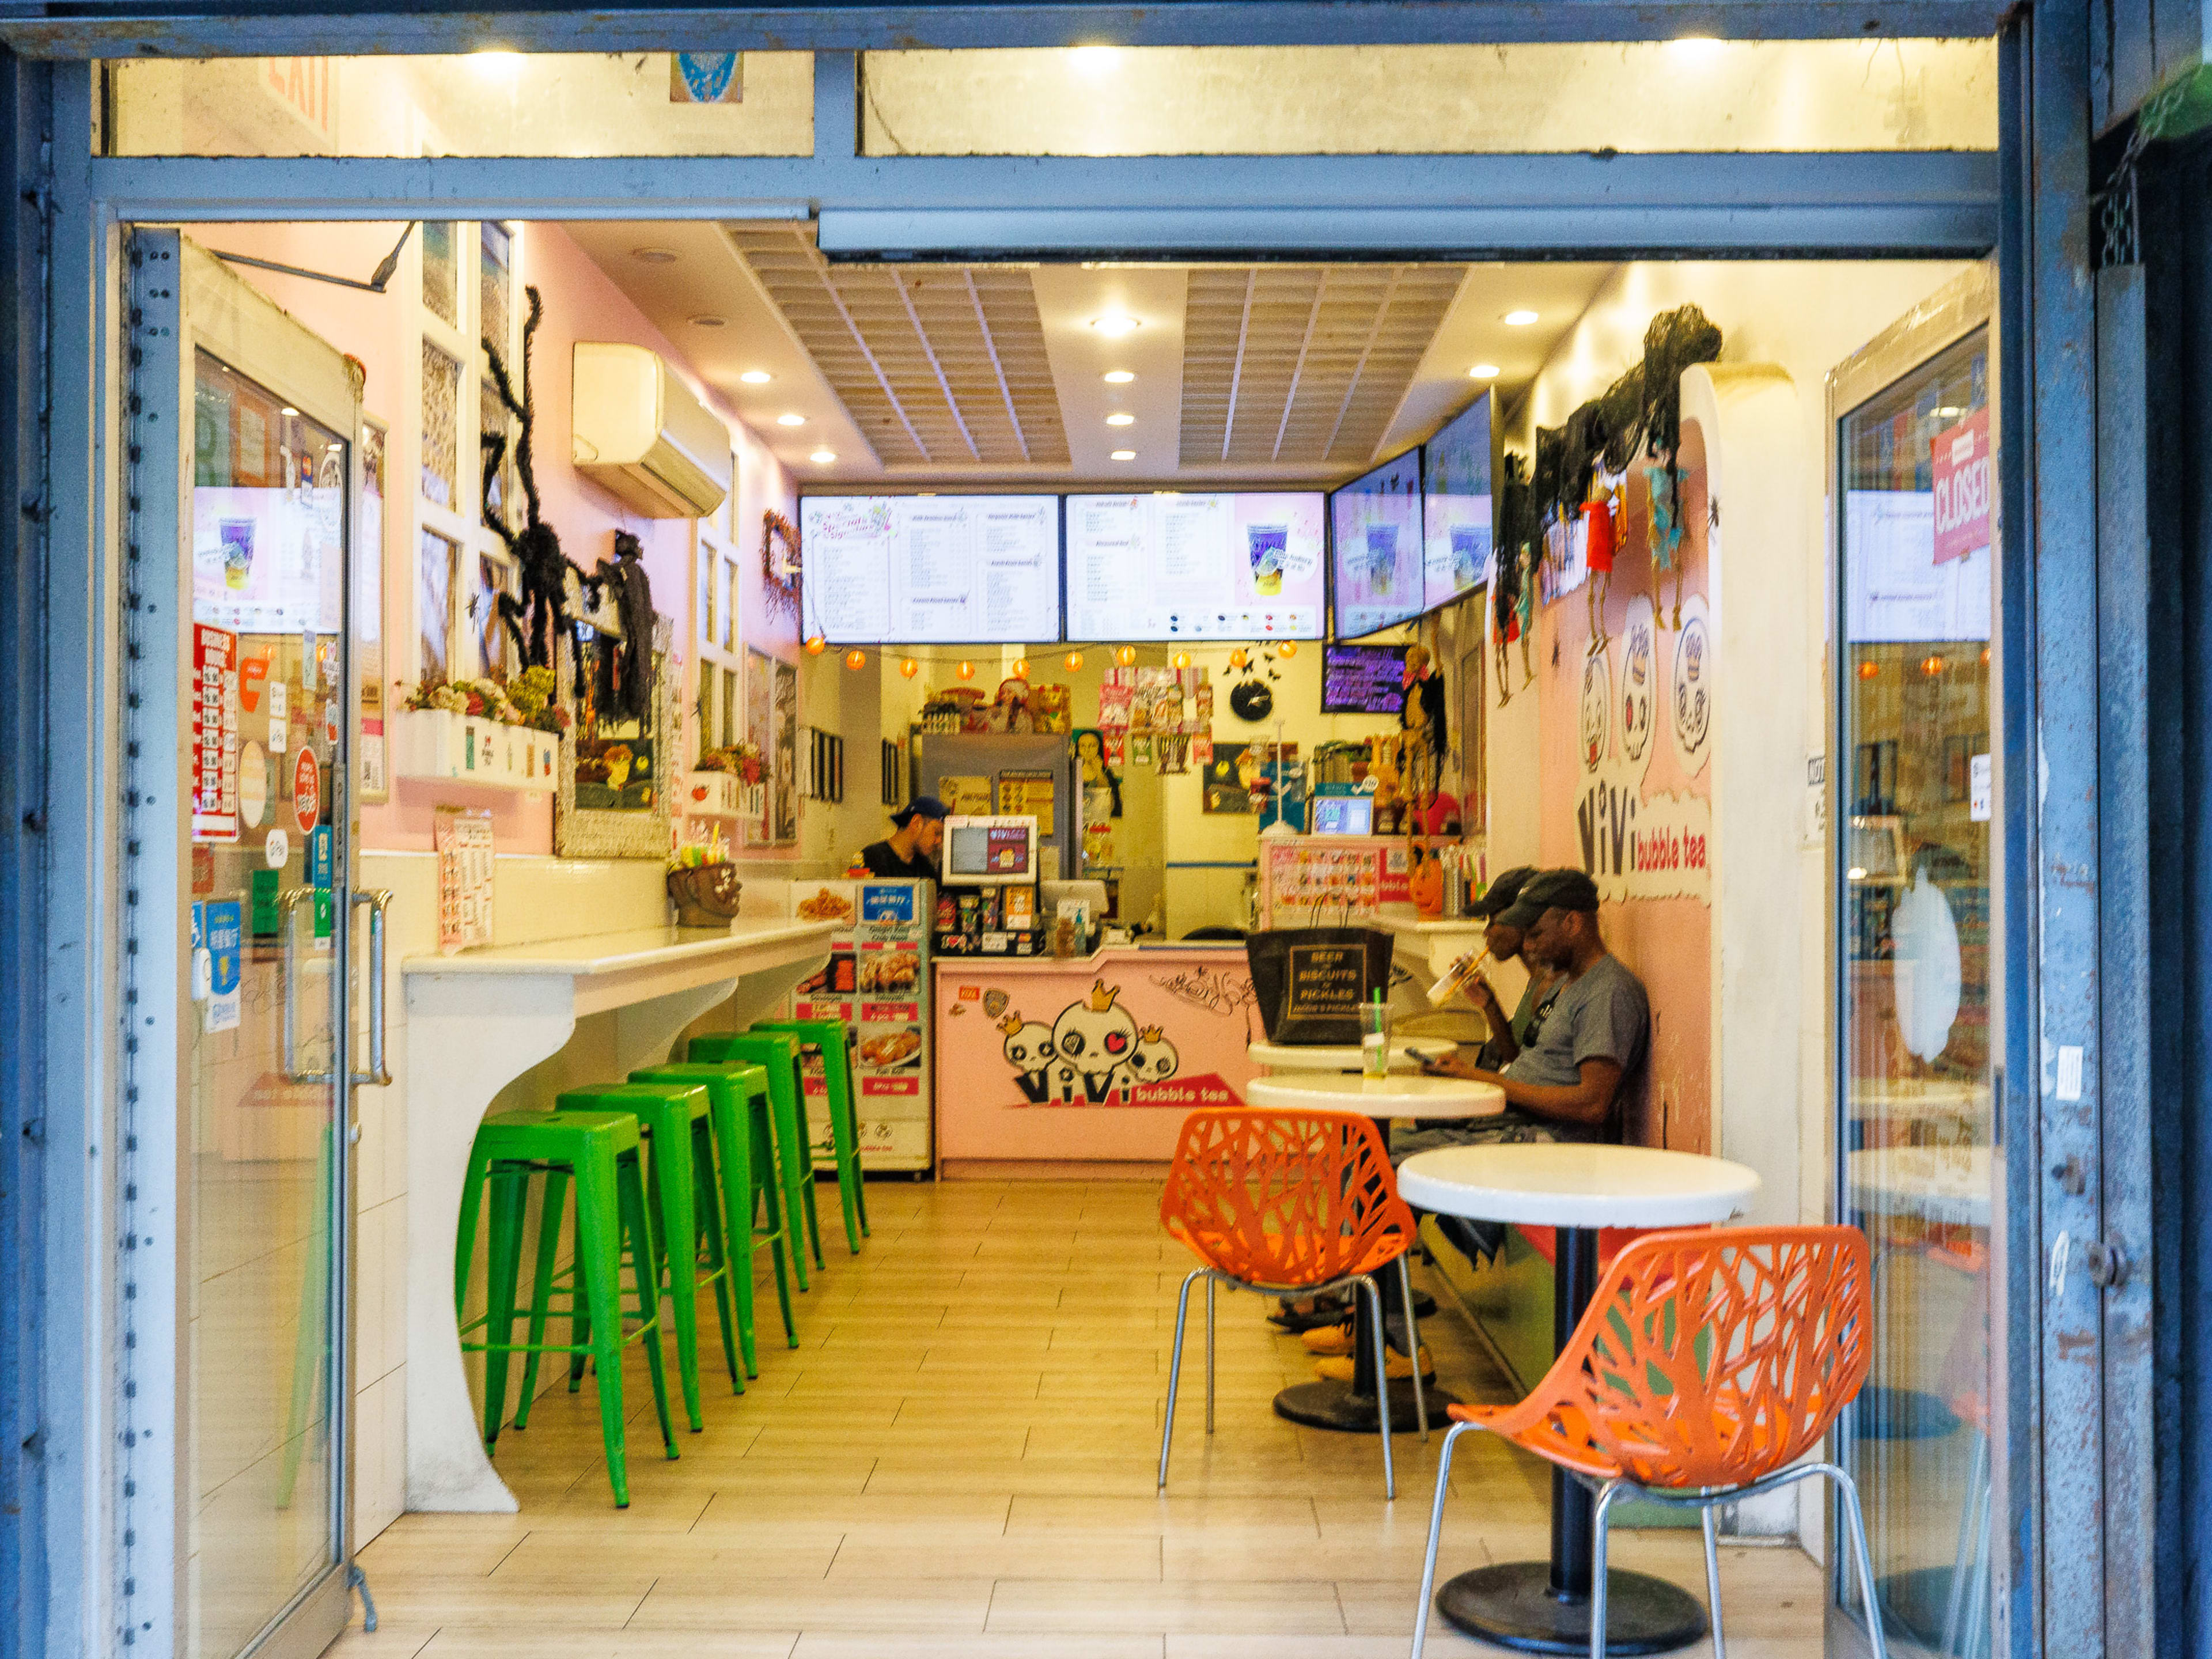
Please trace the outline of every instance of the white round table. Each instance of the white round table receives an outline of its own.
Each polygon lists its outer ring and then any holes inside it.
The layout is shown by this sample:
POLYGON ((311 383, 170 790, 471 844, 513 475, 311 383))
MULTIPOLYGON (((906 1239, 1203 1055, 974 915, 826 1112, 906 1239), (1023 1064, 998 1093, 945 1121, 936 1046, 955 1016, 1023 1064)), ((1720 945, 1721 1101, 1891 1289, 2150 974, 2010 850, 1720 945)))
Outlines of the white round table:
POLYGON ((1246 1095, 1255 1104, 1278 1110, 1322 1109, 1358 1112, 1376 1118, 1465 1119, 1499 1115, 1506 1108, 1505 1096, 1499 1085, 1458 1078, 1395 1073, 1385 1079, 1370 1079, 1363 1073, 1315 1073, 1255 1079, 1246 1085, 1246 1095))
MULTIPOLYGON (((1280 1111, 1321 1109, 1358 1113, 1370 1117, 1473 1118, 1499 1115, 1505 1109, 1504 1091, 1495 1085, 1457 1078, 1395 1075, 1376 1079, 1362 1075, 1314 1073, 1253 1079, 1244 1090, 1253 1105, 1280 1111)), ((1385 1383, 1376 1373, 1371 1316, 1364 1297, 1354 1296, 1353 1378, 1350 1383, 1324 1379, 1284 1388, 1273 1401, 1277 1415, 1300 1425, 1345 1432, 1380 1433, 1382 1425, 1381 1390, 1385 1383)), ((1413 1425, 1417 1418, 1410 1378, 1389 1386, 1390 1415, 1395 1431, 1413 1425)), ((1432 1391, 1426 1397, 1432 1414, 1455 1402, 1450 1396, 1432 1391)))
MULTIPOLYGON (((1328 1073, 1359 1072, 1364 1063, 1362 1051, 1358 1045, 1287 1045, 1256 1041, 1247 1047, 1250 1061, 1272 1072, 1308 1072, 1328 1073)), ((1422 1058, 1437 1059, 1450 1054, 1458 1045, 1446 1037, 1417 1037, 1395 1040, 1389 1045, 1392 1071, 1416 1071, 1422 1058)))
MULTIPOLYGON (((1740 1212, 1762 1184, 1756 1171, 1727 1160, 1651 1148, 1573 1142, 1449 1147, 1414 1155, 1399 1168, 1400 1194, 1415 1206, 1472 1218, 1556 1227, 1559 1292, 1554 1295, 1555 1350, 1565 1347, 1591 1301, 1597 1277, 1598 1229, 1605 1226, 1655 1228, 1717 1223, 1740 1212)), ((1461 1573, 1438 1590, 1435 1605, 1449 1622, 1468 1634, 1523 1652, 1587 1652, 1589 1644, 1594 1498, 1588 1486, 1554 1467, 1550 1561, 1499 1564, 1461 1573)), ((1707 1628, 1705 1610, 1695 1598, 1665 1581, 1613 1568, 1607 1583, 1607 1650, 1638 1654, 1668 1652, 1701 1640, 1707 1628)))

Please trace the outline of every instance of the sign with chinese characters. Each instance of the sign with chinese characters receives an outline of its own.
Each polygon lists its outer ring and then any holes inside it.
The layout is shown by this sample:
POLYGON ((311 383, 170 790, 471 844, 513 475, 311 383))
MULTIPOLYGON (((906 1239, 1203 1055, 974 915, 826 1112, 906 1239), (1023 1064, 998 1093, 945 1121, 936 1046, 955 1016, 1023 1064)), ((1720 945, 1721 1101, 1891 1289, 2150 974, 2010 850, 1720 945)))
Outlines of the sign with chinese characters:
POLYGON ((238 796, 237 635, 228 629, 197 623, 193 629, 191 727, 192 838, 197 841, 235 842, 240 834, 238 796))

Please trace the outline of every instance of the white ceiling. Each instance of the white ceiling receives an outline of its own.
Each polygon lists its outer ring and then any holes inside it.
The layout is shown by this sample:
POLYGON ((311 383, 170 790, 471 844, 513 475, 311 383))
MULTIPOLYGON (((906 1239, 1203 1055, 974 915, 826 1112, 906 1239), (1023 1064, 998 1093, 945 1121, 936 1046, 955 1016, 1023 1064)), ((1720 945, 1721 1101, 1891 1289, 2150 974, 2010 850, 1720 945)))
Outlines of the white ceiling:
POLYGON ((562 227, 803 481, 843 485, 1006 483, 1030 487, 1285 482, 1334 485, 1427 436, 1483 386, 1468 373, 1478 362, 1498 365, 1497 387, 1516 397, 1613 269, 1608 264, 850 264, 823 259, 804 221, 743 223, 597 222, 562 227), (1117 339, 1091 326, 1094 319, 1120 313, 1140 325, 1117 339), (1509 327, 1503 315, 1521 308, 1538 313, 1534 325, 1509 327), (1133 382, 1107 385, 1107 370, 1133 372, 1133 382), (749 369, 774 377, 760 386, 739 380, 749 369))

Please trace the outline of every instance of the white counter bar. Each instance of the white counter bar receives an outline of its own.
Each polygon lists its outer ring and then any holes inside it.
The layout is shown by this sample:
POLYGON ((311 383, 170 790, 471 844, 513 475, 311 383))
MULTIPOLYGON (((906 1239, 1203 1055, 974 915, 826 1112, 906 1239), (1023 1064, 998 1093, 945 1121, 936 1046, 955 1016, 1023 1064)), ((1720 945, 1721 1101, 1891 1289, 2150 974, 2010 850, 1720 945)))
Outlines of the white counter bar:
POLYGON ((763 1016, 825 960, 834 923, 742 916, 726 932, 655 927, 553 939, 449 955, 412 955, 401 963, 410 1046, 406 1079, 410 1211, 408 1248, 407 1508, 416 1510, 514 1512, 518 1504, 484 1455, 461 1357, 452 1278, 463 1180, 476 1128, 500 1091, 567 1046, 581 1017, 612 1014, 611 1054, 600 1054, 567 1085, 623 1080, 632 1067, 664 1061, 678 1036, 707 1012, 728 1002, 734 1026, 763 1016))
POLYGON ((1483 951, 1486 922, 1481 918, 1471 916, 1449 920, 1424 918, 1411 902, 1396 902, 1378 905, 1373 911, 1355 914, 1355 921, 1389 932, 1395 937, 1395 957, 1418 975, 1425 970, 1429 980, 1438 977, 1458 958, 1483 951))

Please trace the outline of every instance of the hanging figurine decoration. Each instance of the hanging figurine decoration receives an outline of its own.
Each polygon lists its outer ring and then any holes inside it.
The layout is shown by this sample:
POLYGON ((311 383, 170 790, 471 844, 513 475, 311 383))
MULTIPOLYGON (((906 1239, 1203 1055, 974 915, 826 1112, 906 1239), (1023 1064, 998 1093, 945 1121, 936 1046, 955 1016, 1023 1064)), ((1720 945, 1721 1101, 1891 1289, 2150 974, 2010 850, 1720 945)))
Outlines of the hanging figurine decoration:
POLYGON ((1511 695, 1508 646, 1522 636, 1523 587, 1527 585, 1528 551, 1534 532, 1534 497, 1522 456, 1508 453, 1503 459, 1498 513, 1498 529, 1492 603, 1500 707, 1509 702, 1511 695))
POLYGON ((554 667, 556 642, 565 633, 575 643, 568 605, 570 578, 573 574, 594 607, 599 600, 598 584, 565 556, 555 529, 542 519, 542 503, 534 471, 534 397, 532 380, 532 352, 544 311, 539 290, 532 284, 526 289, 529 307, 523 335, 520 395, 519 398, 499 349, 488 336, 482 343, 501 405, 520 427, 513 454, 524 501, 524 525, 519 532, 507 526, 496 484, 508 449, 505 431, 481 434, 483 523, 497 535, 517 566, 520 593, 500 595, 499 611, 525 667, 554 667))
POLYGON ((1417 798, 1432 794, 1440 783, 1442 766, 1448 746, 1445 688, 1441 672, 1433 665, 1428 648, 1416 642, 1407 647, 1401 677, 1404 696, 1401 711, 1401 728, 1405 735, 1406 768, 1409 783, 1417 798))
POLYGON ((1670 572, 1674 577, 1672 627, 1681 628, 1682 544, 1684 530, 1680 511, 1680 378, 1690 367, 1717 360, 1723 343, 1721 331, 1693 304, 1652 319, 1644 338, 1643 425, 1645 452, 1652 462, 1644 471, 1651 504, 1650 547, 1653 563, 1655 613, 1660 580, 1670 572))
POLYGON ((617 561, 612 566, 601 562, 596 582, 611 592, 623 630, 621 648, 611 650, 604 641, 596 654, 595 701, 598 707, 623 720, 647 721, 651 706, 654 623, 649 580, 642 563, 642 547, 638 537, 627 531, 617 531, 613 538, 617 561))

